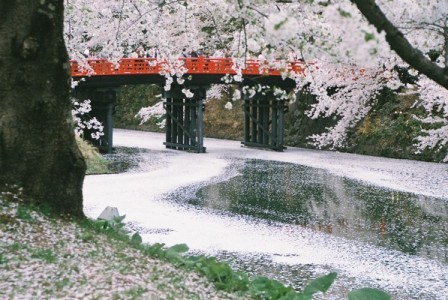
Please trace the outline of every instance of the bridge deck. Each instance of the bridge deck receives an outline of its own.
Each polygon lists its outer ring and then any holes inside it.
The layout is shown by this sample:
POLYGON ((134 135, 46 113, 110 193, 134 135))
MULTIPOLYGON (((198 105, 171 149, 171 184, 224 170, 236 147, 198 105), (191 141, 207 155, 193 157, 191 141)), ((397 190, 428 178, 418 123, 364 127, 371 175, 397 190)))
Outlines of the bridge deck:
MULTIPOLYGON (((93 76, 108 75, 152 74, 160 74, 170 66, 167 62, 159 61, 154 58, 124 58, 119 61, 119 65, 115 65, 106 59, 89 59, 88 64, 92 69, 91 71, 81 67, 76 61, 71 61, 71 73, 73 77, 81 77, 89 75, 93 76)), ((201 57, 197 58, 179 58, 179 61, 183 61, 183 65, 187 70, 186 74, 217 74, 224 75, 226 74, 235 75, 234 63, 232 58, 210 58, 201 57)), ((282 69, 269 67, 268 65, 260 64, 258 60, 247 60, 242 71, 242 75, 254 75, 281 76, 282 71, 291 71, 299 73, 303 73, 305 68, 303 63, 298 61, 287 63, 286 70, 282 69)))
MULTIPOLYGON (((105 59, 90 59, 87 61, 90 68, 82 67, 77 61, 71 61, 71 74, 74 79, 89 78, 90 83, 83 83, 83 85, 102 86, 109 86, 136 83, 164 83, 164 79, 163 74, 173 69, 168 62, 160 61, 153 58, 136 58, 134 59, 126 58, 120 60, 117 65, 105 59)), ((233 58, 210 58, 200 57, 198 58, 179 58, 180 63, 177 69, 181 66, 186 69, 185 75, 192 75, 193 80, 188 83, 192 84, 198 84, 223 83, 221 79, 224 75, 236 75, 233 58)), ((281 86, 291 86, 292 80, 283 80, 282 73, 287 72, 304 73, 305 68, 303 62, 293 62, 287 63, 283 69, 271 67, 265 64, 260 64, 258 60, 247 60, 242 69, 243 80, 255 81, 266 84, 281 86)))

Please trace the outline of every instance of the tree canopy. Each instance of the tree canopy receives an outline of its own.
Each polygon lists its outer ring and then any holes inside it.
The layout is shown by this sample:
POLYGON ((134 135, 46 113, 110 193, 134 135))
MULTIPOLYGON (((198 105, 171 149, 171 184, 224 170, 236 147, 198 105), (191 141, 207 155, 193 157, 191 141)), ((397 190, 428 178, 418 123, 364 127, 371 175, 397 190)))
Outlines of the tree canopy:
POLYGON ((305 87, 317 97, 318 102, 309 110, 308 115, 313 118, 333 115, 338 117, 338 123, 323 134, 310 137, 310 141, 319 147, 338 147, 344 144, 347 131, 366 115, 374 104, 378 92, 386 86, 397 91, 406 86, 400 82, 397 69, 403 69, 419 78, 412 90, 420 95, 420 105, 427 110, 427 117, 421 121, 431 123, 433 128, 423 131, 418 143, 420 150, 429 147, 435 148, 448 142, 448 50, 448 4, 445 0, 422 1, 388 0, 336 0, 332 1, 304 0, 278 1, 256 0, 202 0, 190 1, 166 0, 156 1, 146 0, 118 1, 106 0, 93 2, 85 0, 66 0, 65 36, 71 58, 82 61, 84 49, 89 48, 95 57, 102 57, 117 61, 124 56, 129 56, 138 46, 159 53, 158 59, 176 60, 183 48, 189 50, 200 50, 211 56, 218 50, 227 53, 240 63, 249 58, 256 58, 261 54, 278 67, 278 61, 291 59, 291 55, 304 61, 307 65, 306 75, 287 74, 297 82, 297 90, 305 87))

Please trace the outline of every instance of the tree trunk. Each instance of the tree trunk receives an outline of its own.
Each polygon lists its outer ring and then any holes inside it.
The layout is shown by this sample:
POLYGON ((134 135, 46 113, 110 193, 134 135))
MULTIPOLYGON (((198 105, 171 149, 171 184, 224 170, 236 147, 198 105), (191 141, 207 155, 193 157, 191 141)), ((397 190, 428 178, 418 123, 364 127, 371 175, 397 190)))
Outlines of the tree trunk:
POLYGON ((49 205, 57 213, 74 215, 80 217, 84 216, 82 204, 82 187, 86 166, 75 141, 69 96, 70 84, 68 57, 63 37, 63 0, 0 0, 0 191, 7 184, 14 184, 23 188, 23 194, 26 199, 37 204, 49 205))

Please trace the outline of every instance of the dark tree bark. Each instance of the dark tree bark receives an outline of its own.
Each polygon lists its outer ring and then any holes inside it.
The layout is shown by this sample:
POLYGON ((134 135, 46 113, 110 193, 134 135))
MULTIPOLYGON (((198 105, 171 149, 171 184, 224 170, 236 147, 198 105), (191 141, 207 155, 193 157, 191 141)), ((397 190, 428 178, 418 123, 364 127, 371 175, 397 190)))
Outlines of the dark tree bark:
POLYGON ((82 187, 86 166, 75 140, 74 135, 69 96, 70 84, 68 57, 63 37, 63 0, 0 0, 0 190, 7 184, 14 184, 23 188, 24 198, 36 203, 49 205, 57 213, 67 214, 84 217, 82 203, 82 187))
POLYGON ((425 57, 423 53, 412 46, 404 36, 402 32, 395 27, 387 18, 377 5, 376 5, 374 0, 351 0, 370 23, 376 27, 379 32, 385 31, 386 35, 386 39, 391 47, 404 61, 417 70, 439 84, 448 89, 448 68, 443 68, 438 66, 429 59, 425 57))

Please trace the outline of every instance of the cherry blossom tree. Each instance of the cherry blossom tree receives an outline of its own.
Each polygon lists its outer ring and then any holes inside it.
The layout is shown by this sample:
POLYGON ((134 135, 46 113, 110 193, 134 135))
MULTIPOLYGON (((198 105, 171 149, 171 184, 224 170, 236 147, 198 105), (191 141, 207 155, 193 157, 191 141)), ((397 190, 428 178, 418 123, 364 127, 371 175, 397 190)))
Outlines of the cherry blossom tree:
POLYGON ((0 193, 14 186, 18 186, 26 200, 52 208, 55 212, 75 216, 83 216, 82 197, 82 187, 86 166, 75 140, 70 112, 69 83, 70 78, 68 57, 64 42, 63 30, 63 2, 54 0, 39 1, 31 0, 22 1, 0 1, 0 193))
MULTIPOLYGON (((429 117, 420 120, 423 122, 435 125, 436 129, 423 130, 423 135, 419 137, 417 146, 420 151, 426 148, 436 149, 448 144, 448 2, 443 0, 429 1, 417 1, 411 5, 407 2, 400 3, 404 9, 400 10, 396 9, 398 1, 380 1, 385 10, 386 14, 372 0, 366 1, 352 0, 363 14, 380 32, 384 31, 388 42, 393 50, 407 63, 422 74, 418 82, 420 101, 420 105, 426 109, 429 117)), ((443 161, 448 162, 448 153, 443 161)))
POLYGON ((447 35, 446 1, 405 1, 401 0, 361 1, 352 0, 316 1, 298 0, 290 1, 242 0, 151 1, 147 0, 93 2, 85 0, 67 0, 66 32, 68 48, 73 58, 80 59, 85 48, 91 48, 94 55, 115 60, 127 55, 136 47, 157 48, 160 52, 158 58, 174 62, 169 64, 175 71, 165 70, 165 74, 175 73, 182 74, 182 68, 174 63, 183 47, 189 50, 203 48, 211 55, 216 49, 229 52, 238 66, 243 67, 245 60, 263 55, 269 65, 282 68, 292 55, 306 63, 306 74, 283 74, 297 81, 297 90, 305 88, 316 95, 317 103, 310 108, 308 115, 313 118, 334 115, 338 120, 337 124, 322 134, 310 137, 310 141, 318 147, 338 148, 343 147, 347 131, 366 115, 375 103, 378 92, 386 86, 396 90, 400 85, 395 66, 410 66, 420 74, 421 105, 428 110, 428 117, 421 120, 439 125, 437 129, 425 131, 417 143, 420 150, 426 147, 438 147, 447 143, 446 135, 440 134, 447 131, 446 77, 447 35), (431 60, 435 53, 439 53, 435 61, 431 60), (437 88, 437 82, 444 88, 437 88))

